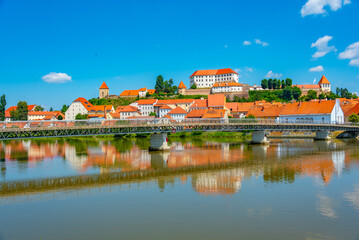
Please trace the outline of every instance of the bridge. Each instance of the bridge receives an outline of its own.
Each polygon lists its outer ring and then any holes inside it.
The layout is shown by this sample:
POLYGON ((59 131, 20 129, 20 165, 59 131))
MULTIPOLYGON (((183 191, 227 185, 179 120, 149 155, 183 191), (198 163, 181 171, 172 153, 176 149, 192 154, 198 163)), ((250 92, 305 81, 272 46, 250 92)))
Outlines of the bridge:
POLYGON ((173 119, 147 119, 125 120, 113 120, 99 119, 95 120, 53 121, 48 121, 0 122, 0 140, 53 137, 83 136, 104 135, 117 135, 132 134, 151 133, 151 145, 150 150, 164 150, 168 149, 167 142, 167 133, 203 131, 232 132, 237 132, 252 131, 252 143, 267 143, 267 131, 309 131, 317 133, 315 139, 320 140, 324 140, 329 138, 329 133, 333 131, 345 131, 340 137, 356 137, 359 130, 359 125, 351 123, 338 124, 326 122, 321 122, 307 121, 282 122, 276 119, 231 119, 185 119, 177 121, 173 119))

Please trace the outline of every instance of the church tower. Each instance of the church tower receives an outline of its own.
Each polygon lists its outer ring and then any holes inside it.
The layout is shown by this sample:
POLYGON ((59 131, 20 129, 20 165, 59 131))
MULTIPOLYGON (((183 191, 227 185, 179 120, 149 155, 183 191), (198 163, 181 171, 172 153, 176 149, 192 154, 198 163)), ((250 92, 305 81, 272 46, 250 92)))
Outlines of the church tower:
POLYGON ((321 88, 322 92, 330 92, 331 90, 331 84, 325 76, 323 75, 318 84, 319 84, 320 88, 321 88))
POLYGON ((186 95, 187 88, 184 84, 183 81, 181 81, 178 87, 178 93, 182 95, 186 95))
POLYGON ((102 98, 107 98, 105 97, 109 96, 109 89, 105 82, 103 82, 99 89, 99 96, 100 100, 102 98))

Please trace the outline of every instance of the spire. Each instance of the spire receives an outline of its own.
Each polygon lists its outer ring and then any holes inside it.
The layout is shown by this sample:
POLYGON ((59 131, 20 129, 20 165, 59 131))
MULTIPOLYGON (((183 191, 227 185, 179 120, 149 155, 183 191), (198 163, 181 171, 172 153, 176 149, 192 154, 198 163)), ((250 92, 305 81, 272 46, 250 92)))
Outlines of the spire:
POLYGON ((103 82, 99 89, 109 89, 105 82, 103 82))
POLYGON ((324 75, 323 75, 318 84, 320 85, 321 84, 330 84, 330 83, 324 75))
POLYGON ((187 88, 183 82, 184 81, 181 81, 178 87, 178 89, 182 89, 180 88, 184 89, 183 88, 187 89, 187 88))

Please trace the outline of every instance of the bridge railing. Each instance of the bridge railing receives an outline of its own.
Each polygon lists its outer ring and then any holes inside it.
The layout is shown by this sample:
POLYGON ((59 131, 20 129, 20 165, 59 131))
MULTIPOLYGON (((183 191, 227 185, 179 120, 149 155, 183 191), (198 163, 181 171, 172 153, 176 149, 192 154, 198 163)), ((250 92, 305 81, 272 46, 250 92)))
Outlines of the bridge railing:
POLYGON ((127 119, 123 120, 119 119, 115 119, 111 120, 107 119, 73 120, 63 120, 47 121, 43 120, 27 121, 22 121, 0 122, 0 131, 3 129, 21 129, 52 128, 58 128, 89 127, 107 127, 143 125, 163 125, 186 124, 221 124, 225 123, 242 124, 321 124, 326 125, 330 124, 341 125, 359 125, 359 124, 350 122, 340 123, 324 121, 318 121, 305 119, 303 120, 271 119, 261 119, 243 118, 239 119, 237 118, 230 118, 226 119, 222 118, 211 119, 193 118, 176 119, 166 118, 142 118, 140 119, 127 119))

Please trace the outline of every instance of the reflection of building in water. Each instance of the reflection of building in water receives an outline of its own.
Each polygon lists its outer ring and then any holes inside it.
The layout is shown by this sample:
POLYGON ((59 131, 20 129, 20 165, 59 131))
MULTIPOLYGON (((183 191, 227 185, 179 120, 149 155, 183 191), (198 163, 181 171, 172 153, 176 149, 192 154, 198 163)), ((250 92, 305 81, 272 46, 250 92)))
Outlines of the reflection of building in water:
POLYGON ((66 145, 65 150, 65 158, 69 163, 75 170, 81 170, 86 164, 88 158, 87 154, 83 154, 77 153, 76 149, 74 146, 66 145))
POLYGON ((204 195, 231 195, 237 192, 241 189, 241 183, 244 176, 244 171, 240 167, 236 169, 220 170, 218 171, 201 173, 197 174, 192 177, 192 185, 197 192, 204 195))
POLYGON ((334 164, 334 167, 339 177, 342 173, 342 172, 345 167, 345 151, 343 150, 341 151, 336 151, 332 152, 332 160, 334 164))

